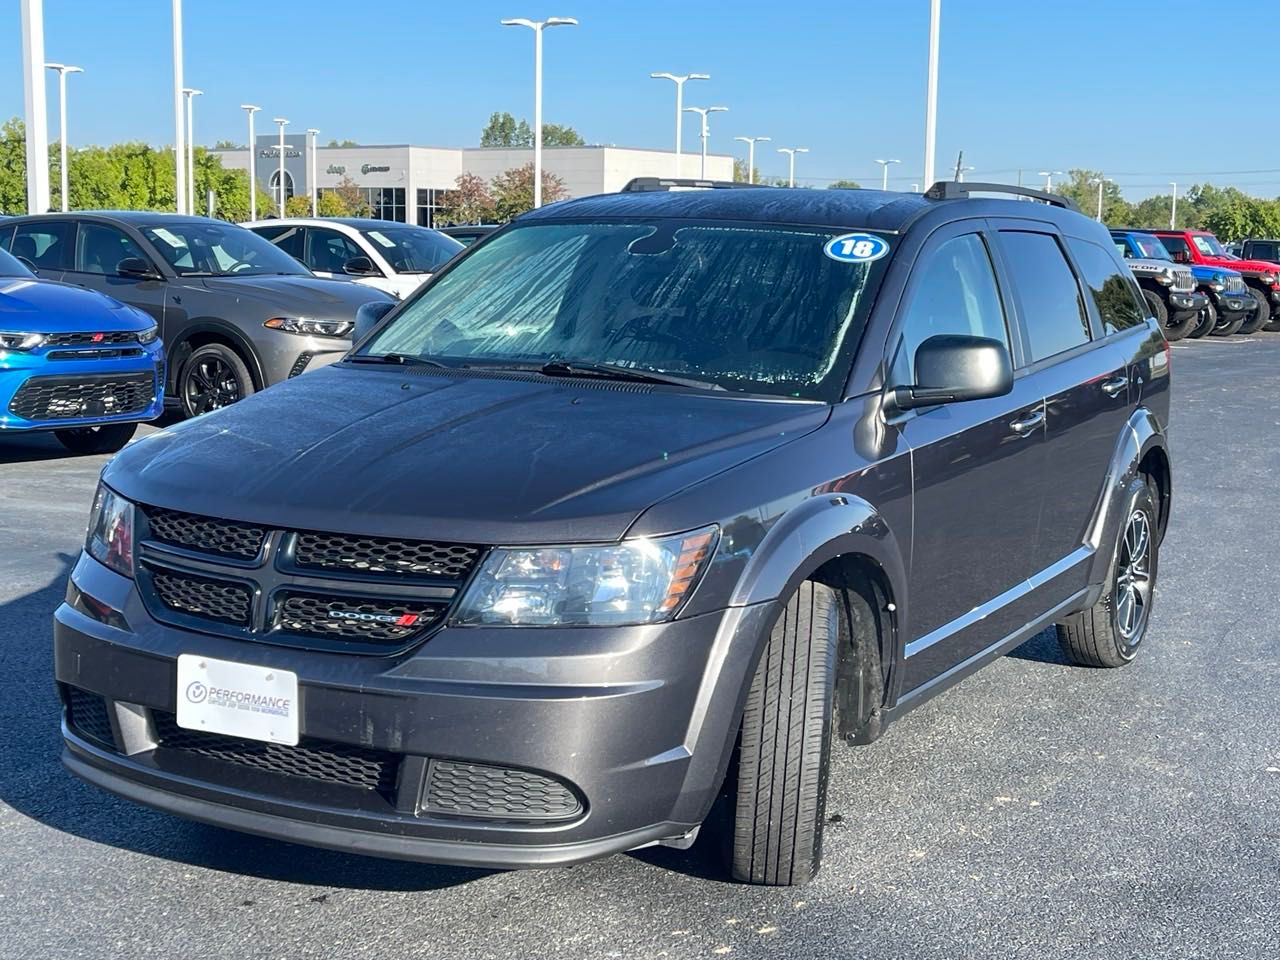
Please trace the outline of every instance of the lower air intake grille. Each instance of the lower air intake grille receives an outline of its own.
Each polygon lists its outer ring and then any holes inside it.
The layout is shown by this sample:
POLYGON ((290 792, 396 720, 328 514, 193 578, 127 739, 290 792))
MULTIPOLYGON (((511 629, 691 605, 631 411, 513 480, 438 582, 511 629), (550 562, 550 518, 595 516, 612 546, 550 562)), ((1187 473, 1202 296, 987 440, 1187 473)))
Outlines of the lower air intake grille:
POLYGON ((561 782, 539 774, 509 768, 440 760, 431 762, 426 792, 426 812, 501 820, 569 820, 581 814, 582 806, 574 792, 561 782))
POLYGON ((149 373, 135 376, 31 377, 19 388, 9 404, 10 413, 34 422, 82 417, 101 417, 141 412, 151 404, 155 393, 155 381, 153 375, 149 373))
POLYGON ((68 725, 81 736, 114 750, 115 742, 105 700, 101 696, 87 692, 78 688, 68 686, 67 690, 68 694, 68 725))
POLYGON ((283 593, 277 597, 274 626, 287 632, 334 639, 394 644, 419 632, 433 624, 445 610, 445 605, 368 598, 346 599, 298 593, 283 593))
POLYGON ((245 584, 151 568, 151 578, 157 596, 165 607, 180 613, 244 627, 250 623, 252 596, 250 589, 245 584))
POLYGON ((252 767, 275 774, 320 781, 374 791, 390 796, 394 793, 400 759, 399 755, 346 744, 305 738, 296 746, 268 743, 184 729, 178 726, 172 714, 152 710, 159 748, 197 755, 208 759, 252 767))
POLYGON ((249 524, 200 516, 156 507, 144 507, 151 537, 156 540, 195 551, 246 560, 256 559, 267 532, 263 528, 249 524))

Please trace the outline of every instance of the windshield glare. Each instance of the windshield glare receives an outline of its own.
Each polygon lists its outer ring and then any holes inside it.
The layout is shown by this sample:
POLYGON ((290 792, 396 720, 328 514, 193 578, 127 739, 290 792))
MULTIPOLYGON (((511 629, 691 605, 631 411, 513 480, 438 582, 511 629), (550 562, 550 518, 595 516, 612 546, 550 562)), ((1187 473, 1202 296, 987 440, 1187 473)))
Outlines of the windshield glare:
POLYGON ((1206 235, 1194 235, 1192 239, 1200 253, 1207 256, 1221 257, 1226 255, 1226 251, 1214 236, 1206 235))
POLYGON ((845 230, 682 220, 634 222, 533 224, 513 227, 473 251, 407 303, 393 321, 360 352, 365 355, 404 354, 469 364, 560 361, 609 364, 711 382, 729 390, 832 401, 840 399, 850 360, 887 258, 868 263, 841 262, 824 254, 824 244, 845 230))
POLYGON ((11 278, 33 279, 35 275, 16 258, 0 247, 0 277, 11 278))
POLYGON ((293 258, 269 241, 246 229, 234 225, 211 222, 189 221, 146 227, 141 230, 179 276, 251 276, 278 275, 311 276, 310 272, 293 258))
POLYGON ((436 231, 421 227, 389 224, 385 226, 362 230, 363 235, 386 260, 397 273, 431 273, 465 247, 461 243, 436 231))

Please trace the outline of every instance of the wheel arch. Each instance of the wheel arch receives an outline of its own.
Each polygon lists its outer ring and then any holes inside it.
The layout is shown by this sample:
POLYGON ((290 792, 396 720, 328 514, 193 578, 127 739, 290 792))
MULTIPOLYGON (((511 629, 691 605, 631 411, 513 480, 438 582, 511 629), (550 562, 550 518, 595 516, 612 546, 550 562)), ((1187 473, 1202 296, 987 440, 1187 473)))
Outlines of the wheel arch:
POLYGON ((197 349, 210 343, 220 343, 234 350, 240 357, 248 369, 256 391, 266 388, 265 377, 258 354, 246 337, 231 324, 216 318, 207 318, 184 325, 181 335, 174 342, 169 354, 171 359, 168 365, 167 386, 176 396, 179 374, 189 356, 197 349))

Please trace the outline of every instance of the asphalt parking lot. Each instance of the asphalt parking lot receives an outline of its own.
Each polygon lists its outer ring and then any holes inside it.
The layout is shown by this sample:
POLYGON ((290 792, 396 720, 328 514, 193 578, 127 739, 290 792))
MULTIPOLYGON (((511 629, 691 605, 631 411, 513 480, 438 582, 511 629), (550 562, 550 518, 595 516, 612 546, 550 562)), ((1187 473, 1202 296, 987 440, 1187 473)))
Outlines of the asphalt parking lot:
POLYGON ((1280 473, 1280 412, 1275 404, 1280 334, 1178 343, 1174 348, 1175 513, 1161 559, 1161 580, 1147 649, 1131 669, 1099 672, 1065 665, 1051 635, 1043 635, 903 720, 873 747, 839 749, 834 762, 824 871, 810 887, 756 890, 723 882, 711 851, 647 850, 557 872, 494 873, 366 859, 246 837, 135 807, 73 780, 59 765, 58 711, 51 679, 51 618, 80 544, 97 473, 105 458, 66 458, 53 440, 0 440, 0 957, 449 957, 824 957, 1274 958, 1280 950, 1280 648, 1275 641, 1280 599, 1274 560, 1280 530, 1271 485, 1280 473))

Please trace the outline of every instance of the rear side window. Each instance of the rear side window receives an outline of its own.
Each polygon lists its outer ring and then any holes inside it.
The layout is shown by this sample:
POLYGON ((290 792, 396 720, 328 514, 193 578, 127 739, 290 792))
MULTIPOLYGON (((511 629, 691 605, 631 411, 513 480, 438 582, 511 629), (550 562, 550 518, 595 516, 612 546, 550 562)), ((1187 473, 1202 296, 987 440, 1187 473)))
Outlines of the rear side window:
POLYGON ((1250 246, 1250 257, 1263 260, 1275 260, 1277 256, 1277 244, 1268 242, 1256 242, 1250 246))
POLYGON ((44 270, 65 270, 71 267, 72 224, 65 221, 17 224, 11 252, 14 256, 25 260, 44 270))
POLYGON ((1144 323, 1145 310, 1137 297, 1132 280, 1124 275, 1106 250, 1088 241, 1068 238, 1068 247, 1080 268, 1083 280, 1101 317, 1105 334, 1115 333, 1144 323))
POLYGON ((74 272, 116 275, 121 261, 127 258, 139 258, 150 264, 149 260, 129 237, 117 228, 97 223, 84 222, 79 225, 79 239, 76 252, 74 272))
POLYGON ((1001 242, 1022 306, 1022 314, 1028 342, 1028 363, 1033 363, 1071 349, 1090 340, 1088 317, 1078 283, 1055 237, 1049 234, 1015 231, 1001 231, 1001 242))
POLYGON ((309 237, 308 250, 305 261, 307 266, 315 272, 326 272, 341 275, 345 274, 345 264, 349 259, 366 256, 358 245, 343 234, 333 230, 316 228, 308 228, 309 237))
POLYGON ((1162 236, 1161 239, 1165 247, 1171 255, 1178 255, 1189 256, 1189 248, 1184 237, 1178 236, 1162 236))
POLYGON ((254 228, 254 232, 270 241, 286 253, 300 261, 303 259, 304 252, 303 247, 304 229, 298 226, 269 226, 254 228))

